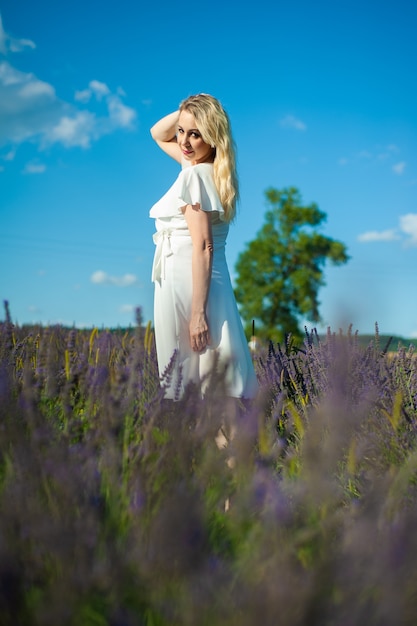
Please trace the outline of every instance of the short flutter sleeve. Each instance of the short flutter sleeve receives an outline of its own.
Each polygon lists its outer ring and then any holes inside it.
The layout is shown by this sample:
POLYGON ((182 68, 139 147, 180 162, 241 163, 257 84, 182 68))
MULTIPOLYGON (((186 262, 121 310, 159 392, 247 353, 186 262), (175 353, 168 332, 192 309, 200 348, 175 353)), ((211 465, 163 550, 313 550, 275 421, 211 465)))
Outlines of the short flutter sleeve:
POLYGON ((163 218, 172 217, 182 214, 182 208, 187 205, 194 205, 199 204, 201 209, 207 212, 217 212, 220 219, 224 220, 224 210, 221 204, 213 179, 213 168, 212 164, 203 163, 184 168, 180 173, 174 184, 167 192, 151 209, 150 216, 156 218, 163 218))
POLYGON ((224 215, 224 210, 221 204, 213 179, 212 164, 196 164, 198 165, 186 168, 180 173, 179 182, 177 204, 179 209, 188 204, 193 205, 199 204, 200 208, 207 212, 217 211, 221 219, 224 215))

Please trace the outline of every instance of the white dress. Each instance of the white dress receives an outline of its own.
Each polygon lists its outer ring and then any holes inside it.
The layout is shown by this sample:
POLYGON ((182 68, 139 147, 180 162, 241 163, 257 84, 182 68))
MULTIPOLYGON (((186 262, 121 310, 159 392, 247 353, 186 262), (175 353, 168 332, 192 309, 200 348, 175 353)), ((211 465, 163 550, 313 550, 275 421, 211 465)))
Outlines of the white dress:
POLYGON ((183 168, 170 190, 150 209, 150 216, 156 220, 156 232, 153 238, 156 246, 152 272, 152 279, 155 285, 154 312, 155 337, 159 370, 166 398, 179 399, 189 381, 205 386, 214 367, 221 374, 226 394, 232 397, 251 398, 256 395, 258 385, 251 357, 235 300, 225 256, 225 247, 229 226, 224 220, 224 212, 213 179, 213 165, 208 162, 183 168), (214 246, 211 281, 206 309, 211 340, 210 345, 201 353, 193 351, 190 344, 189 329, 192 295, 192 240, 181 208, 188 204, 198 204, 203 210, 211 213, 213 242, 214 246), (172 375, 167 377, 167 368, 171 363, 172 375))

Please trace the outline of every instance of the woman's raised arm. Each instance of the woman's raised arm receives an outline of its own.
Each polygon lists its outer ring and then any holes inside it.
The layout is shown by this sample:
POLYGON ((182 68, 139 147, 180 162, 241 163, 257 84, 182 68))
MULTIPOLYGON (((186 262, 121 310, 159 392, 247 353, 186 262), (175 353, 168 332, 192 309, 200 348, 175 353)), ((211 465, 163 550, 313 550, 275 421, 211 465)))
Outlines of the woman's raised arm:
POLYGON ((176 132, 177 134, 177 126, 179 115, 179 111, 175 111, 165 116, 153 125, 150 131, 152 137, 161 149, 174 159, 181 163, 182 159, 181 151, 177 143, 176 132))

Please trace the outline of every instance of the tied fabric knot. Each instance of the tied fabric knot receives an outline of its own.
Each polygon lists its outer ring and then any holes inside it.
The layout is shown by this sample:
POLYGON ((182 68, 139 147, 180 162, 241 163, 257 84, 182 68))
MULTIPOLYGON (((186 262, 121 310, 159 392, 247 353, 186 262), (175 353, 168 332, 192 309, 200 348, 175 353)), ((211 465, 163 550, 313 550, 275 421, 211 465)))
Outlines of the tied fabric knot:
POLYGON ((174 253, 171 247, 171 237, 180 237, 187 238, 191 241, 190 234, 188 228, 178 229, 180 228, 163 228, 154 233, 153 240, 156 245, 155 253, 152 270, 152 281, 154 282, 164 280, 166 276, 165 271, 165 262, 168 257, 174 254, 174 253))
POLYGON ((161 279, 165 280, 165 259, 173 254, 171 246, 171 239, 172 229, 164 229, 156 232, 153 236, 153 240, 156 246, 155 254, 153 263, 152 274, 152 282, 161 281, 161 279))

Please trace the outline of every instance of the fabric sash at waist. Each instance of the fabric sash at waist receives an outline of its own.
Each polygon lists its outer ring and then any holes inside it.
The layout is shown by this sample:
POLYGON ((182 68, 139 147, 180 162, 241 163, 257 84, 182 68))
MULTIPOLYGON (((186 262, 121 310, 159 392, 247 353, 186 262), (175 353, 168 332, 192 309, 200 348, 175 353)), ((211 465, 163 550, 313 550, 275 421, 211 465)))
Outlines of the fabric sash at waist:
POLYGON ((156 246, 152 270, 152 282, 160 281, 165 279, 165 259, 173 254, 171 246, 171 237, 187 237, 191 239, 189 231, 185 229, 169 229, 165 228, 156 232, 153 236, 153 240, 156 246))

